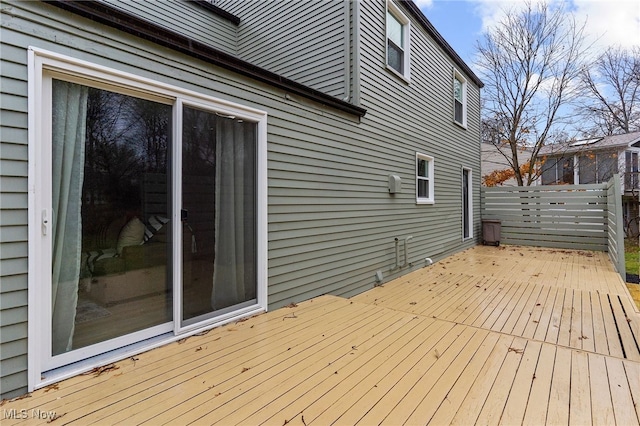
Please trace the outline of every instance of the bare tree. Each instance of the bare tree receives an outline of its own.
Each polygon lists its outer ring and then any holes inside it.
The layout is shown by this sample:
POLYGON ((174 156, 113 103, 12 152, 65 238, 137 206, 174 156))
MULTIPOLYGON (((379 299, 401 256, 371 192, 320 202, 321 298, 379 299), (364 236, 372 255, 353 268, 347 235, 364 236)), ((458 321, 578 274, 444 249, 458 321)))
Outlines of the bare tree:
POLYGON ((484 123, 490 127, 482 132, 491 135, 490 141, 503 153, 519 186, 529 185, 539 176, 536 170, 539 150, 556 134, 562 132, 562 126, 567 123, 561 115, 562 108, 577 98, 577 82, 582 66, 581 58, 585 57, 586 47, 583 34, 584 24, 579 25, 573 16, 560 5, 552 5, 527 1, 522 9, 505 10, 504 18, 484 36, 478 45, 479 63, 485 84, 483 111, 484 123))
POLYGON ((640 130, 640 47, 634 47, 628 50, 620 48, 609 49, 600 55, 590 67, 584 69, 581 74, 581 81, 587 92, 585 97, 579 106, 579 110, 584 119, 584 123, 593 123, 592 127, 585 129, 585 136, 613 135, 623 133, 628 133, 640 130))

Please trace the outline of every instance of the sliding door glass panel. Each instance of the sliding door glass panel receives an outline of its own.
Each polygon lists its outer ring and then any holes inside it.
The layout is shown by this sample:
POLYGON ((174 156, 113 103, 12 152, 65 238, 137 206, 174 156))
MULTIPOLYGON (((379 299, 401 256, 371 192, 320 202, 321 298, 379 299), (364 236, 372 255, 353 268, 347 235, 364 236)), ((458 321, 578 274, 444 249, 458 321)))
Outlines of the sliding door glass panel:
POLYGON ((171 106, 143 99, 54 79, 52 94, 52 208, 53 212, 52 275, 52 356, 130 334, 172 320, 171 249, 171 189, 169 148, 171 143, 171 106))
POLYGON ((182 159, 182 300, 183 325, 188 325, 198 321, 256 303, 257 293, 256 201, 257 195, 256 164, 257 146, 257 124, 185 106, 183 110, 182 159))
POLYGON ((595 154, 588 154, 586 155, 581 155, 579 158, 578 168, 579 170, 579 184, 592 184, 596 183, 596 158, 595 154))
POLYGON ((597 154, 597 163, 598 183, 606 183, 612 178, 614 174, 618 173, 618 158, 616 152, 606 152, 597 154))

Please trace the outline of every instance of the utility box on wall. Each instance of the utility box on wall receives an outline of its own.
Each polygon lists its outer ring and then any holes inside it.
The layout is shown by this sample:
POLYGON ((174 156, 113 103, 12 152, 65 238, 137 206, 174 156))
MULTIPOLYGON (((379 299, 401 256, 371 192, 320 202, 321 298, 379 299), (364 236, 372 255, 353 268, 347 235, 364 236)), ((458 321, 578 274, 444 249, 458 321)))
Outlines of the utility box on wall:
POLYGON ((396 175, 390 174, 389 177, 389 193, 400 193, 401 191, 401 179, 400 177, 396 175))

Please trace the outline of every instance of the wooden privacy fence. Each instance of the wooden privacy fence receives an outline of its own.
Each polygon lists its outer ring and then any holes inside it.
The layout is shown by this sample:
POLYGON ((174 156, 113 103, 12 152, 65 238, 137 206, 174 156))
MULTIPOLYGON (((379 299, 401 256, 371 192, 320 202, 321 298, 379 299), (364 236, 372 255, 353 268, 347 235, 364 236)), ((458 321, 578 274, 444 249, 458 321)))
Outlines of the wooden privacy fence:
POLYGON ((622 229, 622 204, 619 174, 615 176, 606 184, 482 188, 481 199, 482 219, 497 219, 501 221, 501 242, 507 244, 603 251, 608 252, 618 271, 624 276, 624 249, 622 229))

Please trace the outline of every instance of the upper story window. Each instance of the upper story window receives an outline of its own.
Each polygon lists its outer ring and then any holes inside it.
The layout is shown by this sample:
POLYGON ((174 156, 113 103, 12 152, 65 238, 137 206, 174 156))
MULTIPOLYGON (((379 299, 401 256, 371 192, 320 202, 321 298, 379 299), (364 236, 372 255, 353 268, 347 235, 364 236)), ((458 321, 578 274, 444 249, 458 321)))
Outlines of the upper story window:
POLYGON ((455 70, 454 75, 454 88, 453 92, 454 98, 454 121, 460 125, 466 128, 466 120, 467 116, 466 109, 466 95, 467 83, 463 76, 455 70))
POLYGON ((408 80, 410 76, 410 21, 392 1, 387 1, 387 26, 387 64, 388 68, 394 71, 404 78, 408 80))
POLYGON ((434 204, 434 158, 430 156, 418 153, 416 153, 416 202, 419 204, 434 204))

